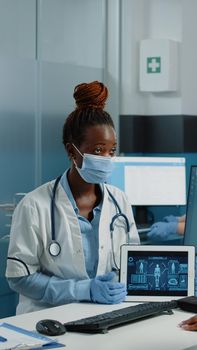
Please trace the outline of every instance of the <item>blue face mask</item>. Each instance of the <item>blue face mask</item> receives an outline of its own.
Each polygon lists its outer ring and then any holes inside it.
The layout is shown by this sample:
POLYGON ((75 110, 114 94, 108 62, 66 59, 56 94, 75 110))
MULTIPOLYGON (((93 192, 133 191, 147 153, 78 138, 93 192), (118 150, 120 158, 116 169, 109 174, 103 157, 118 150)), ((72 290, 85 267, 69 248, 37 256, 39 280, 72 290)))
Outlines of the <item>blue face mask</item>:
POLYGON ((82 167, 78 168, 75 162, 75 166, 78 172, 85 182, 86 181, 87 183, 91 183, 95 184, 107 182, 107 181, 111 175, 113 170, 113 162, 114 156, 113 158, 111 157, 101 156, 90 154, 85 154, 87 153, 81 154, 81 153, 75 145, 73 143, 73 145, 78 152, 83 158, 82 167))

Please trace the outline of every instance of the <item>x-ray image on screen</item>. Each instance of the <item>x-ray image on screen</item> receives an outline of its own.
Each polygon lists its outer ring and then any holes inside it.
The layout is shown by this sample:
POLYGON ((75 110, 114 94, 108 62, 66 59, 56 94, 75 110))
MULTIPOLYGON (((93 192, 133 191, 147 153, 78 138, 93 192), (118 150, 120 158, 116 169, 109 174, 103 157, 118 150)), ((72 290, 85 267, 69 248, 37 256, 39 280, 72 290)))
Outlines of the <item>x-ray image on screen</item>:
POLYGON ((127 289, 132 295, 167 295, 182 296, 186 295, 187 291, 188 283, 188 257, 187 253, 183 252, 162 252, 160 253, 150 252, 148 256, 146 252, 141 252, 139 255, 139 252, 128 252, 128 257, 127 289))

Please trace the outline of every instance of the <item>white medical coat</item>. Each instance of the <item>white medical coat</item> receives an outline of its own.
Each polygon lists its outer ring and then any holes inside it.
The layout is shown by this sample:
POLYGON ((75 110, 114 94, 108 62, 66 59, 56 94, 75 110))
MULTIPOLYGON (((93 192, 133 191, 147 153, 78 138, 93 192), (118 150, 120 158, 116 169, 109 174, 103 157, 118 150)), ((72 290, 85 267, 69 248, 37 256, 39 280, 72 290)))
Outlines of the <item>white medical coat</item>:
MULTIPOLYGON (((54 180, 39 187, 25 196, 15 209, 12 221, 11 233, 6 273, 6 277, 20 277, 39 272, 45 273, 50 276, 54 275, 63 279, 73 279, 78 280, 89 279, 86 271, 82 240, 78 219, 71 203, 61 184, 59 184, 56 191, 55 208, 55 230, 56 234, 55 238, 61 247, 61 251, 60 255, 55 257, 51 256, 48 249, 52 240, 51 233, 51 219, 50 208, 52 192, 54 180)), ((109 195, 105 184, 104 187, 104 195, 99 226, 99 257, 98 262, 97 275, 101 275, 112 270, 114 266, 112 255, 112 250, 109 227, 113 216, 117 213, 117 208, 109 195)), ((133 216, 132 210, 125 194, 117 188, 110 185, 106 185, 118 203, 122 211, 128 218, 130 225, 130 231, 128 235, 125 230, 125 220, 121 217, 116 220, 113 235, 114 249, 116 260, 119 266, 120 256, 120 246, 128 242, 128 236, 130 244, 139 244, 140 242, 133 216)), ((40 304, 33 300, 21 295, 19 303, 20 312, 27 312, 32 309, 37 310, 43 308, 40 304)))

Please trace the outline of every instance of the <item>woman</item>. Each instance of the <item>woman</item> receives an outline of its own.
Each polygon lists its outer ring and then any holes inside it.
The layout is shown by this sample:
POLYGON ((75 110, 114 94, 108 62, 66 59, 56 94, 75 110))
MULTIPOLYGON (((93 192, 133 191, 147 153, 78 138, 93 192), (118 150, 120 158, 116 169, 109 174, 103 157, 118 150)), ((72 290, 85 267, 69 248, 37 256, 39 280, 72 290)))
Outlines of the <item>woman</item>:
POLYGON ((54 181, 45 184, 26 195, 16 208, 13 216, 6 274, 10 287, 20 294, 19 303, 16 313, 23 313, 61 304, 79 301, 88 301, 113 304, 122 302, 126 295, 125 285, 114 281, 115 275, 113 271, 119 264, 120 246, 129 240, 130 243, 139 244, 139 239, 130 205, 124 193, 118 189, 105 183, 110 175, 113 167, 112 160, 116 153, 116 135, 113 122, 110 116, 104 109, 108 93, 107 87, 98 81, 77 85, 74 92, 77 107, 66 119, 63 130, 63 142, 71 162, 70 168, 64 173, 56 184, 56 190, 53 208, 55 222, 51 224, 51 199, 54 193, 54 181), (118 216, 114 223, 113 241, 110 237, 110 224, 113 217, 118 213, 117 204, 128 219, 127 225, 123 216, 118 216), (52 226, 55 226, 55 236, 52 243, 52 226))

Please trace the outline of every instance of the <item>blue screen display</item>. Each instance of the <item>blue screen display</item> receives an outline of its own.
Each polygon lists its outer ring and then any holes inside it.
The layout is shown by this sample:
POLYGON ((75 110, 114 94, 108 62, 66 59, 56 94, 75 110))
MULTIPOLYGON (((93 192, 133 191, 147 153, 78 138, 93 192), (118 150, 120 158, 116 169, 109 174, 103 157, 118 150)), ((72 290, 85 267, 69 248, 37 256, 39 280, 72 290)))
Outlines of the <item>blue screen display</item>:
POLYGON ((128 252, 127 279, 127 287, 128 295, 151 296, 187 296, 188 280, 188 252, 148 252, 144 251, 142 252, 128 252))

